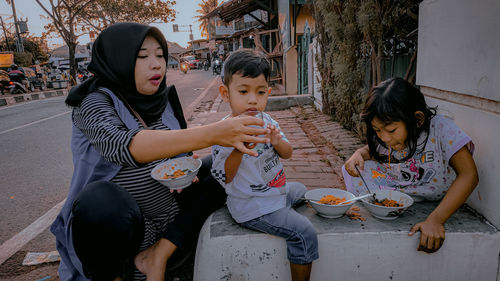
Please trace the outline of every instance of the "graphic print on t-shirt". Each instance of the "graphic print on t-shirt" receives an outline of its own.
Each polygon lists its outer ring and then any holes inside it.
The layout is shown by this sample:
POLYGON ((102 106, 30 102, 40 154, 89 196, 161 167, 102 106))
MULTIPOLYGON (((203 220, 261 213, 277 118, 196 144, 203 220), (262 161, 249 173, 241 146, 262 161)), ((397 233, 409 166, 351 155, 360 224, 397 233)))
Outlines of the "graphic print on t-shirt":
POLYGON ((269 146, 268 149, 264 150, 256 163, 260 172, 263 182, 267 183, 267 186, 275 188, 279 188, 286 184, 286 176, 284 172, 282 163, 279 159, 279 155, 277 154, 272 146, 269 146))
MULTIPOLYGON (((363 176, 369 178, 376 185, 380 186, 404 188, 404 187, 418 184, 420 185, 429 183, 435 175, 436 171, 429 167, 423 168, 420 162, 413 158, 411 158, 402 163, 391 164, 374 162, 370 161, 365 167, 365 170, 362 172, 363 176)), ((433 158, 427 157, 427 162, 433 158)), ((422 161, 426 157, 419 157, 422 161)))

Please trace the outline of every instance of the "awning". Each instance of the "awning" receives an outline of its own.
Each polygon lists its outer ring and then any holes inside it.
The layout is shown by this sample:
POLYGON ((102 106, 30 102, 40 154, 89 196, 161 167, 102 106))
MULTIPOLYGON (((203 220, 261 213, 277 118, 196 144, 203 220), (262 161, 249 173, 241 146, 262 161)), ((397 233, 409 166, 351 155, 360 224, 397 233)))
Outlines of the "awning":
POLYGON ((208 18, 212 17, 217 16, 226 22, 230 22, 254 11, 260 9, 265 9, 264 3, 263 5, 261 0, 231 0, 233 1, 226 2, 202 18, 208 18))

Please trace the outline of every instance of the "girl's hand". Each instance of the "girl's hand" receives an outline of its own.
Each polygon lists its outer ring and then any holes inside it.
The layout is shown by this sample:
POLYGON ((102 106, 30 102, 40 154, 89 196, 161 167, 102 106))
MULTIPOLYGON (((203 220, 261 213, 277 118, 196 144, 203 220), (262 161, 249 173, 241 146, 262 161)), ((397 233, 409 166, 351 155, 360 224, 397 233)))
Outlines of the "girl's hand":
POLYGON ((433 253, 439 250, 443 243, 445 238, 445 230, 443 224, 439 223, 439 222, 427 219, 426 221, 420 222, 416 224, 410 229, 409 236, 413 236, 417 231, 421 231, 420 242, 417 251, 423 251, 427 253, 433 253))
POLYGON ((357 149, 350 158, 346 161, 345 166, 346 171, 352 176, 355 177, 359 177, 359 173, 357 172, 355 167, 356 165, 358 166, 360 171, 363 171, 364 167, 364 159, 361 152, 357 149))
POLYGON ((274 146, 277 146, 282 137, 280 133, 280 129, 273 125, 269 124, 268 124, 267 128, 270 130, 269 134, 266 134, 265 137, 270 139, 270 143, 274 146))

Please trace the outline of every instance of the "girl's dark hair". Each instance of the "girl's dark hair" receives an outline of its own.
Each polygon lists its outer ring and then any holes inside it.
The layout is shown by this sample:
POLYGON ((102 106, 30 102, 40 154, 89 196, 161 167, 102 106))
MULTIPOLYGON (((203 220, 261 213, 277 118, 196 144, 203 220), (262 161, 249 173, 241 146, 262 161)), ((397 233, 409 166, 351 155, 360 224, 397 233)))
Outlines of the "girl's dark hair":
POLYGON ((234 74, 239 74, 245 77, 249 77, 254 78, 259 76, 263 74, 267 82, 269 82, 271 69, 270 64, 268 60, 262 52, 253 49, 243 48, 239 49, 230 55, 226 60, 224 64, 224 84, 228 87, 234 74))
POLYGON ((361 118, 366 124, 366 139, 369 147, 370 155, 378 161, 384 162, 387 161, 387 156, 378 154, 376 151, 377 143, 387 148, 384 142, 379 139, 371 124, 372 120, 376 117, 383 123, 387 123, 400 121, 404 123, 408 132, 407 139, 407 146, 409 149, 409 153, 402 161, 406 160, 414 155, 419 145, 417 141, 422 132, 429 132, 430 120, 436 113, 436 109, 428 107, 424 97, 420 90, 407 81, 401 78, 389 78, 370 90, 364 108, 361 114, 361 118), (422 126, 417 125, 418 121, 415 116, 416 111, 424 112, 425 117, 422 126))

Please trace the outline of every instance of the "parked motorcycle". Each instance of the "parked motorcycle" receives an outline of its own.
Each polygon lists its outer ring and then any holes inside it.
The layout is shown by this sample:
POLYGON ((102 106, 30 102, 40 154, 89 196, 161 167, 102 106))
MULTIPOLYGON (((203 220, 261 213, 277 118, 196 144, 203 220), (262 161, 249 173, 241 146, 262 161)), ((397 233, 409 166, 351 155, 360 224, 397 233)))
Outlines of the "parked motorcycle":
POLYGON ((10 81, 9 82, 9 93, 12 95, 17 94, 28 93, 28 89, 25 87, 26 81, 22 81, 25 80, 20 75, 14 74, 9 74, 10 81))
POLYGON ((9 94, 13 95, 18 94, 28 93, 28 89, 21 83, 14 81, 10 81, 9 84, 9 94))
POLYGON ((189 66, 187 63, 184 62, 180 64, 180 70, 185 74, 188 72, 189 66))
POLYGON ((219 75, 221 74, 221 70, 222 64, 220 60, 220 59, 216 58, 218 59, 215 59, 213 67, 213 74, 215 75, 219 75))
POLYGON ((203 64, 203 69, 206 71, 208 71, 210 67, 210 62, 209 64, 208 60, 205 60, 203 64))

